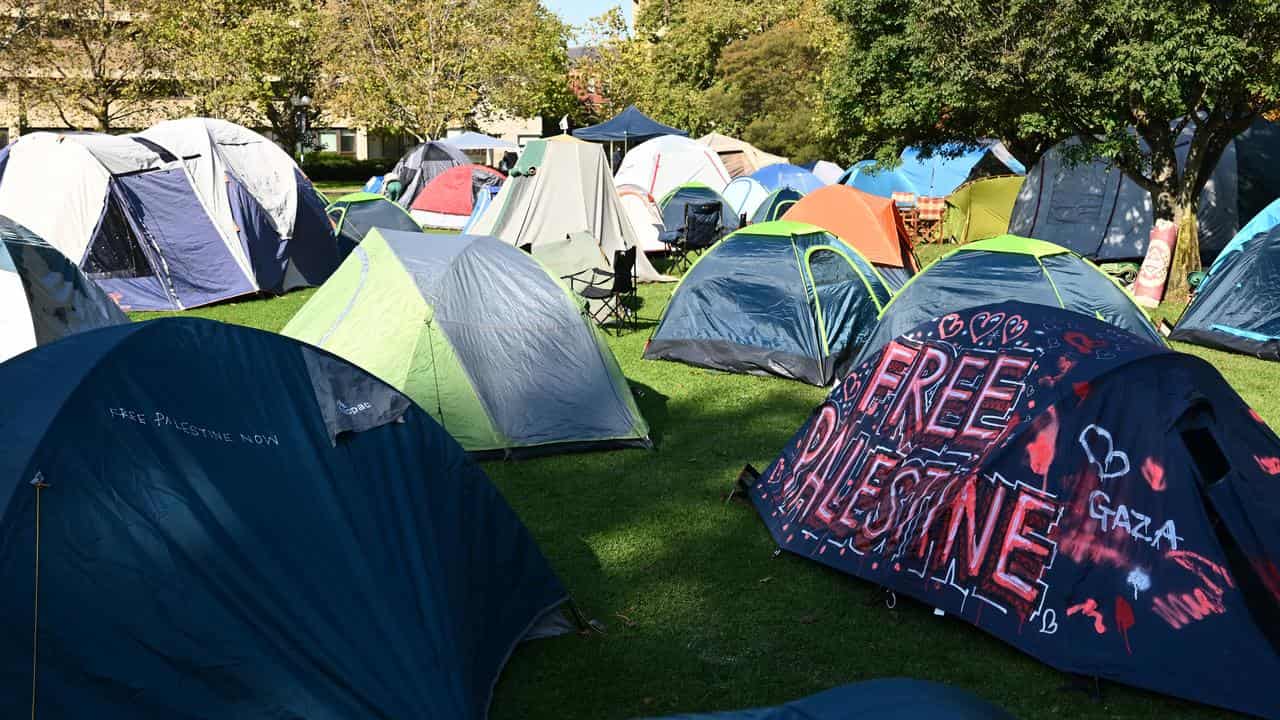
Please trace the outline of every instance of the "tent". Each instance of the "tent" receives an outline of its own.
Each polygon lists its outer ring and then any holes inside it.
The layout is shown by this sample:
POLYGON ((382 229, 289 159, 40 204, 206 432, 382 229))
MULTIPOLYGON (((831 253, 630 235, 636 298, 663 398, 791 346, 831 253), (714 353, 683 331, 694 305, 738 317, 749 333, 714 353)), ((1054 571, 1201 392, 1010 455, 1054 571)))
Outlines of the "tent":
POLYGON ((845 170, 833 162, 823 160, 802 164, 801 167, 809 171, 825 184, 829 185, 838 183, 845 170))
POLYGON ((517 144, 477 132, 471 131, 465 131, 445 138, 441 141, 449 144, 460 150, 467 151, 516 151, 520 149, 517 144))
POLYGON ((1019 175, 985 177, 965 183, 947 197, 941 232, 944 241, 963 243, 994 237, 1009 232, 1009 221, 1019 192, 1024 182, 1024 177, 1019 175))
POLYGON ((33 348, 82 331, 129 322, 129 318, 67 258, 26 228, 0 215, 0 308, 0 362, 33 348))
POLYGON ((1209 269, 1194 298, 1176 325, 1170 339, 1247 354, 1269 360, 1280 361, 1280 288, 1276 285, 1280 274, 1280 199, 1273 202, 1247 224, 1226 247, 1209 269))
POLYGON ((26 353, 0 366, 9 401, 0 415, 6 450, 0 462, 0 582, 0 613, 0 714, 12 718, 205 718, 485 717, 497 676, 519 641, 570 628, 559 609, 568 596, 534 539, 483 472, 431 417, 393 389, 330 354, 273 333, 193 318, 170 318, 87 331, 26 353))
POLYGON ((707 147, 687 138, 675 136, 661 136, 635 146, 625 156, 615 175, 615 183, 637 185, 656 198, 662 197, 679 185, 692 182, 700 182, 719 192, 729 183, 730 175, 717 155, 707 147))
POLYGON ((736 216, 748 218, 753 217, 759 207, 769 196, 770 192, 756 180, 750 177, 738 177, 731 181, 726 187, 722 195, 728 203, 736 216))
POLYGON ((1015 300, 1062 308, 1113 324, 1149 342, 1163 344, 1161 336, 1130 295, 1111 278, 1086 260, 1064 248, 1046 242, 1010 235, 998 237, 963 245, 941 257, 910 280, 884 308, 874 334, 863 348, 862 357, 872 355, 894 338, 922 322, 971 307, 1015 300))
POLYGON ((182 310, 260 291, 279 292, 322 283, 338 264, 337 250, 331 226, 325 216, 325 202, 287 154, 267 138, 233 123, 203 117, 163 122, 134 135, 29 133, 9 147, 0 185, 0 212, 25 226, 68 257, 123 307, 134 310, 182 310))
POLYGON ((473 203, 473 209, 462 229, 460 230, 461 234, 471 234, 471 230, 491 204, 499 191, 501 186, 486 186, 477 195, 473 203))
POLYGON ((1013 720, 1012 716, 995 706, 967 692, 943 684, 906 678, 886 678, 853 683, 821 692, 777 707, 704 714, 671 716, 666 720, 1013 720))
POLYGON ((661 199, 659 203, 664 227, 673 230, 683 228, 685 224, 685 209, 689 204, 718 203, 721 209, 721 225, 726 234, 739 228, 739 218, 725 199, 716 191, 700 183, 687 183, 674 189, 661 199))
POLYGON ((1280 441, 1207 361, 1154 344, 1094 318, 1042 305, 1013 302, 955 310, 912 327, 858 365, 831 393, 747 492, 779 547, 914 599, 968 622, 1062 672, 1107 679, 1259 716, 1280 717, 1274 679, 1280 676, 1280 483, 1280 441))
POLYGON ((329 205, 327 212, 337 234, 340 256, 345 258, 370 230, 376 227, 395 230, 420 231, 421 227, 403 208, 380 195, 367 192, 357 192, 342 196, 329 205))
POLYGON ((630 220, 640 248, 644 253, 661 253, 669 251, 669 246, 659 238, 665 229, 662 214, 654 200, 642 188, 632 185, 620 185, 617 189, 622 207, 626 217, 630 220))
MULTIPOLYGON (((556 275, 562 277, 591 268, 609 270, 615 253, 639 245, 631 221, 624 213, 601 147, 565 136, 563 140, 534 140, 527 145, 511 175, 486 211, 470 228, 470 233, 496 237, 516 247, 526 247, 556 275)), ((641 251, 637 255, 636 268, 640 280, 652 282, 671 279, 658 273, 641 251)))
POLYGON ((660 136, 687 136, 687 132, 660 123, 647 116, 634 105, 630 105, 611 119, 596 125, 573 130, 572 135, 578 139, 596 142, 621 142, 625 144, 638 143, 660 136))
MULTIPOLYGON (((1139 260, 1145 256, 1154 214, 1150 195, 1119 169, 1100 159, 1074 165, 1067 162, 1065 152, 1080 141, 1073 137, 1046 152, 1028 174, 1011 215, 1009 232, 1054 242, 1098 261, 1139 260)), ((1201 262, 1209 265, 1237 232, 1241 222, 1259 212, 1280 193, 1280 131, 1271 123, 1260 119, 1227 146, 1200 196, 1198 218, 1201 262)), ((1176 145, 1178 161, 1184 163, 1193 129, 1187 129, 1176 145)))
POLYGON ((991 175, 1026 174, 1026 168, 999 141, 986 141, 970 147, 955 146, 942 148, 925 158, 919 148, 906 148, 901 154, 899 164, 892 168, 884 168, 874 161, 862 161, 849 168, 840 182, 873 194, 891 198, 893 192, 904 192, 927 197, 946 197, 966 182, 991 175))
POLYGON ((892 295, 874 267, 853 248, 816 226, 786 220, 752 225, 731 234, 700 256, 678 285, 644 353, 644 358, 674 360, 708 368, 763 375, 775 375, 823 386, 836 377, 871 330, 877 314, 892 295))
POLYGON ((566 450, 649 445, 648 430, 612 352, 573 296, 531 256, 494 238, 374 230, 281 332, 338 354, 404 392, 428 412, 468 451, 485 455, 528 454, 566 450))
POLYGON ((400 187, 398 196, 391 198, 403 207, 408 208, 424 186, 438 175, 455 166, 469 164, 471 162, 461 149, 449 142, 441 140, 424 142, 414 146, 401 157, 389 174, 399 181, 400 187))
POLYGON ((752 223, 768 222, 780 219, 787 211, 803 198, 803 193, 789 187, 783 187, 770 193, 757 208, 751 219, 752 223))
POLYGON ((745 141, 716 133, 709 133, 696 141, 708 147, 717 154, 732 178, 737 178, 750 175, 761 168, 769 165, 788 162, 787 158, 765 152, 745 141))
POLYGON ((751 177, 756 180, 768 190, 772 192, 785 188, 790 188, 802 194, 808 194, 826 185, 812 173, 805 169, 795 165, 787 164, 773 164, 760 169, 752 173, 751 177))
POLYGON ((423 226, 450 229, 462 229, 473 211, 475 198, 490 187, 502 185, 506 178, 502 173, 483 165, 469 164, 452 167, 441 173, 424 185, 409 205, 410 214, 423 226))
POLYGON ((911 242, 898 211, 891 200, 868 194, 851 187, 842 185, 830 185, 806 196, 787 209, 782 219, 814 225, 829 232, 856 249, 875 266, 890 288, 896 291, 918 271, 919 264, 912 249, 911 242))

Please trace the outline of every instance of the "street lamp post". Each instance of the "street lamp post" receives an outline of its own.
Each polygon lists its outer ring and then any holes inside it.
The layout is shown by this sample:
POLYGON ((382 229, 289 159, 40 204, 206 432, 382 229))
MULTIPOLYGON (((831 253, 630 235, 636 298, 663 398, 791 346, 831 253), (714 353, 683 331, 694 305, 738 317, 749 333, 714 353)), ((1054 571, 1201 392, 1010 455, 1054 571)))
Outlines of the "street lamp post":
POLYGON ((296 145, 297 156, 300 164, 305 160, 305 138, 308 130, 307 125, 307 117, 308 109, 312 103, 312 99, 306 95, 298 96, 294 95, 290 99, 291 104, 295 110, 296 125, 298 130, 298 139, 296 145))

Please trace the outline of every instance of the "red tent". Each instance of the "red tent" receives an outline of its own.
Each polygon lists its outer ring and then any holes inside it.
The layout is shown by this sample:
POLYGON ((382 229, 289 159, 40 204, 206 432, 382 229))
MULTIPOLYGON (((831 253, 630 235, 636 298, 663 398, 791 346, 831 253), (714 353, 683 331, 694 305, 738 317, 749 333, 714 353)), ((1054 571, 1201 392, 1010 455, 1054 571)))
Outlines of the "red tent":
POLYGON ((426 184, 410 204, 411 215, 422 224, 435 227, 460 229, 464 226, 473 209, 476 195, 490 187, 499 185, 507 178, 502 173, 486 166, 475 164, 467 164, 451 168, 438 175, 426 184))

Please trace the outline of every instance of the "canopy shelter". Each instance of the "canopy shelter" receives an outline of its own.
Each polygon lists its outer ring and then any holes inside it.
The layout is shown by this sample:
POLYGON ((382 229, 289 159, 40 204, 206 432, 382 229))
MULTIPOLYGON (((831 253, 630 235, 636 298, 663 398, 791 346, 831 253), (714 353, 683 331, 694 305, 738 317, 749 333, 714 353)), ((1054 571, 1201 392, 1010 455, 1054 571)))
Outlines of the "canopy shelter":
POLYGON ((713 713, 671 716, 665 720, 1015 720, 1008 713, 970 693, 944 684, 905 678, 885 678, 850 684, 828 690, 775 707, 713 713))
POLYGON ((362 191, 341 196, 327 207, 327 212, 337 234, 340 256, 344 258, 360 243, 369 231, 375 228, 410 231, 418 231, 422 228, 403 208, 381 195, 362 191))
POLYGON ((806 196, 787 209, 783 216, 785 220, 808 223, 826 230, 854 248, 876 267, 883 279, 896 292, 919 270, 919 262, 912 249, 911 242, 900 215, 892 200, 871 195, 845 185, 830 185, 806 196))
POLYGON ((67 258, 26 228, 4 216, 0 216, 0 362, 40 345, 44 345, 82 331, 130 322, 129 318, 67 258))
POLYGON ((783 163, 766 166, 752 173, 751 177, 759 182, 767 189, 772 192, 785 188, 790 188, 802 194, 808 194, 826 185, 812 173, 805 169, 795 165, 783 163))
POLYGON ((660 198, 678 186, 686 183, 697 182, 704 184, 718 192, 722 191, 731 179, 718 155, 707 147, 685 137, 671 136, 661 136, 635 146, 627 153, 615 174, 616 184, 632 184, 643 188, 653 197, 660 198))
POLYGON ((1170 339, 1246 354, 1273 361, 1280 361, 1280 200, 1276 200, 1252 219, 1228 244, 1209 269, 1194 298, 1176 325, 1170 339))
POLYGON ((896 167, 884 167, 873 161, 868 160, 857 163, 847 170, 841 182, 872 194, 890 198, 894 192, 908 193, 923 197, 944 197, 949 195, 965 182, 990 175, 1025 174, 1027 170, 1000 141, 984 141, 972 146, 955 146, 939 148, 926 157, 919 148, 904 148, 896 167))
POLYGON ((472 131, 466 131, 446 137, 444 141, 473 156, 478 160, 489 166, 496 166, 502 155, 509 152, 519 152, 520 148, 517 144, 509 141, 472 131))
POLYGON ((335 353, 369 371, 411 397, 470 452, 488 456, 530 455, 557 451, 650 446, 647 426, 632 398, 627 382, 606 342, 566 288, 531 256, 494 238, 459 235, 434 235, 376 230, 283 329, 283 333, 335 353))
POLYGON ((205 117, 162 122, 142 132, 130 135, 30 133, 0 152, 0 212, 26 227, 68 257, 123 308, 133 310, 182 310, 259 292, 280 293, 322 283, 338 264, 336 244, 323 199, 287 153, 266 137, 233 123, 205 117))
MULTIPOLYGON (((629 218, 624 211, 600 146, 561 136, 565 139, 534 140, 527 145, 511 175, 485 211, 469 230, 476 235, 490 235, 514 246, 527 249, 560 278, 592 268, 608 271, 612 266, 615 253, 639 246, 629 218)), ((640 281, 652 282, 673 280, 658 273, 641 250, 636 256, 636 270, 640 281)))
POLYGON ((1017 197, 1025 179, 1022 175, 988 176, 967 182, 946 198, 946 205, 942 222, 941 236, 944 241, 963 243, 999 236, 1008 233, 1010 220, 1017 197))
POLYGON ((1110 323, 1153 344, 1164 344, 1162 337, 1126 290, 1091 263, 1065 248, 1045 242, 1011 235, 1005 235, 961 246, 940 258, 912 278, 884 308, 874 334, 863 349, 864 358, 876 352, 894 338, 922 322, 971 307, 1016 300, 1065 309, 1110 323))
POLYGON ((890 291, 873 266, 853 248, 817 226, 787 221, 753 224, 726 237, 701 256, 681 280, 645 350, 644 358, 674 360, 697 366, 743 373, 778 376, 824 386, 841 372, 873 327, 879 310, 890 300, 890 291))
POLYGON ((770 165, 789 162, 787 158, 762 151, 746 141, 716 133, 710 133, 696 140, 714 151, 720 158, 732 178, 747 176, 764 167, 770 165))
POLYGON ((687 132, 658 122, 647 116, 634 105, 630 105, 612 118, 599 124, 573 130, 571 135, 582 140, 597 142, 621 142, 627 145, 643 142, 652 138, 665 135, 680 136, 688 136, 687 132))
POLYGON ((482 470, 427 412, 372 375, 324 351, 274 333, 194 318, 169 318, 92 330, 36 349, 0 365, 0 380, 9 399, 0 410, 6 452, 0 458, 0 613, 0 717, 81 718, 485 718, 499 673, 520 642, 572 628, 560 611, 568 594, 526 528, 482 470))
POLYGON ((1039 304, 1010 302, 950 310, 909 327, 853 367, 747 492, 777 547, 938 609, 953 621, 967 622, 1065 674, 1101 678, 1261 717, 1280 717, 1274 679, 1280 676, 1280 603, 1275 582, 1280 556, 1280 441, 1207 361, 1146 340, 1093 317, 1039 304))

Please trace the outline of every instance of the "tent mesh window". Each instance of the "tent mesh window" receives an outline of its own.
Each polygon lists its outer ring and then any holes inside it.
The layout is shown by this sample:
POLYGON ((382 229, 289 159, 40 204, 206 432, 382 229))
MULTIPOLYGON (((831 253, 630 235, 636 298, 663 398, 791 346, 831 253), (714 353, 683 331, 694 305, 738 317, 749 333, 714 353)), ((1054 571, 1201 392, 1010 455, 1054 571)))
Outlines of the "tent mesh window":
POLYGON ((811 275, 815 286, 823 286, 854 282, 858 280, 853 269, 845 258, 835 251, 820 249, 811 252, 808 261, 811 275))
POLYGON ((106 209, 82 266, 82 270, 91 278, 130 278, 150 276, 154 273, 114 194, 110 194, 106 209))

